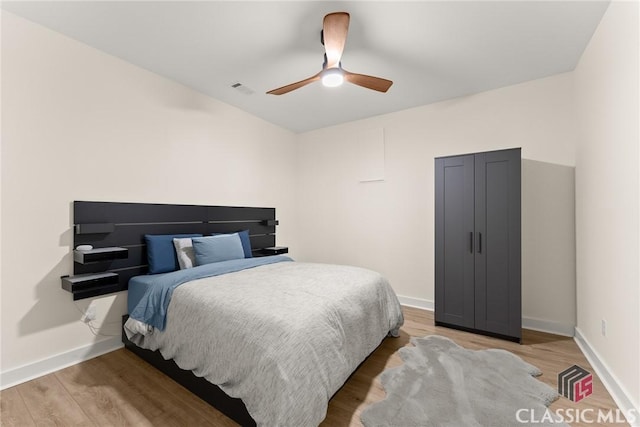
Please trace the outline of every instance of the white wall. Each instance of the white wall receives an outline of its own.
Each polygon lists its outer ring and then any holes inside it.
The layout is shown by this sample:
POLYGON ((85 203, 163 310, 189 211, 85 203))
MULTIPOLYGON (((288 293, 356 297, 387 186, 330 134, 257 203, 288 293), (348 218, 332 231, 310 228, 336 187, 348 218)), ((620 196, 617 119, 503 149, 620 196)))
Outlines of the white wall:
MULTIPOLYGON (((71 202, 78 200, 269 206, 277 207, 279 243, 295 246, 294 235, 295 135, 234 108, 3 11, 2 16, 2 235, 2 315, 2 373, 103 340, 108 337, 94 337, 80 319, 78 308, 86 307, 87 301, 74 303, 70 294, 60 288, 60 276, 72 272, 71 202)), ((125 314, 126 292, 100 299, 99 320, 111 322, 102 329, 105 334, 118 334, 120 315, 125 314)))
MULTIPOLYGON (((549 211, 549 216, 557 212, 559 224, 573 228, 573 173, 575 142, 575 128, 572 99, 572 74, 567 73, 501 89, 301 134, 298 145, 298 216, 305 221, 299 223, 299 258, 312 261, 354 264, 378 270, 388 277, 397 293, 416 305, 431 306, 434 298, 434 157, 448 155, 516 147, 522 147, 522 158, 534 161, 523 168, 523 188, 538 189, 536 194, 523 194, 523 206, 559 200, 560 204, 549 211), (357 142, 368 130, 384 128, 385 152, 385 181, 364 183, 357 182, 362 158, 357 142), (545 164, 561 165, 565 170, 554 175, 559 179, 569 180, 544 194, 545 178, 538 176, 545 164)), ((534 222, 524 223, 523 228, 523 288, 524 296, 537 295, 523 300, 523 317, 532 319, 535 327, 571 333, 575 324, 574 242, 572 230, 554 235, 555 229, 537 229, 534 222), (539 271, 536 263, 541 257, 566 260, 566 264, 554 264, 551 271, 539 271), (544 243, 537 239, 544 236, 544 243)), ((524 213, 523 222, 531 219, 524 213)))
MULTIPOLYGON (((0 240, 0 307, 2 307, 2 294, 1 290, 2 280, 2 245, 0 240)), ((0 181, 0 239, 2 235, 2 191, 1 178, 0 181)), ((2 370, 1 368, 2 364, 2 337, 1 333, 2 329, 2 317, 0 314, 0 373, 2 370)), ((2 143, 1 130, 0 133, 0 179, 2 176, 2 143)), ((0 102, 0 131, 2 128, 2 102, 0 102)), ((1 80, 2 60, 2 55, 0 55, 0 78, 1 80)), ((0 28, 0 48, 2 45, 2 32, 0 28)), ((2 100, 2 86, 0 83, 0 100, 2 100)), ((2 18, 3 12, 0 8, 0 23, 2 18)))
POLYGON ((575 196, 574 167, 526 159, 522 159, 522 292, 524 324, 527 328, 545 330, 573 336, 576 320, 575 233, 575 196))
POLYGON ((575 70, 576 109, 579 113, 579 137, 576 159, 577 302, 579 331, 602 361, 636 408, 640 409, 640 324, 638 313, 640 307, 639 240, 639 164, 639 75, 639 15, 637 2, 612 2, 575 70), (606 337, 601 334, 601 319, 607 322, 606 337))

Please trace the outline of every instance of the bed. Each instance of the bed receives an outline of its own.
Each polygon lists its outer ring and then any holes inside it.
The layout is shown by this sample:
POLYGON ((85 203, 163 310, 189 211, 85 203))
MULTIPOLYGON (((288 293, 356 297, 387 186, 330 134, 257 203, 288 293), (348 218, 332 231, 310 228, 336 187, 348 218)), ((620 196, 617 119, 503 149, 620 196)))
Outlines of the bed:
MULTIPOLYGON (((357 367, 380 343, 388 334, 397 335, 402 319, 400 307, 388 283, 378 274, 368 270, 345 266, 292 262, 290 258, 275 256, 270 262, 215 276, 199 278, 180 285, 174 292, 166 314, 166 328, 162 331, 154 327, 129 326, 139 321, 129 318, 125 327, 129 339, 142 348, 159 351, 165 359, 173 359, 180 369, 188 370, 216 385, 229 396, 241 399, 258 426, 316 426, 324 419, 329 400, 357 367)), ((138 311, 135 306, 130 308, 130 314, 138 311)))
MULTIPOLYGON (((275 226, 275 209, 255 208, 262 215, 267 211, 269 218, 249 219, 245 210, 239 218, 232 215, 223 221, 210 216, 194 227, 178 227, 173 220, 159 230, 157 221, 151 225, 135 204, 126 204, 127 215, 134 215, 141 223, 134 234, 152 230, 184 232, 191 228, 204 232, 205 238, 195 237, 194 241, 212 239, 207 232, 230 232, 229 227, 242 228, 248 225, 253 256, 198 264, 189 268, 152 274, 131 274, 127 280, 128 298, 128 315, 123 318, 123 341, 126 347, 242 425, 287 426, 315 426, 324 419, 329 400, 364 359, 389 335, 397 335, 403 319, 398 299, 387 281, 378 273, 358 267, 297 262, 286 256, 260 256, 260 245, 275 244, 275 232, 261 235, 251 231, 255 224, 275 226)), ((151 269, 151 265, 139 265, 131 268, 143 273, 151 269)), ((151 248, 142 243, 140 264, 151 248)), ((162 210, 171 205, 153 205, 162 210)), ((149 205, 143 203, 142 209, 149 212, 149 205)), ((143 243, 145 233, 136 238, 143 243)))

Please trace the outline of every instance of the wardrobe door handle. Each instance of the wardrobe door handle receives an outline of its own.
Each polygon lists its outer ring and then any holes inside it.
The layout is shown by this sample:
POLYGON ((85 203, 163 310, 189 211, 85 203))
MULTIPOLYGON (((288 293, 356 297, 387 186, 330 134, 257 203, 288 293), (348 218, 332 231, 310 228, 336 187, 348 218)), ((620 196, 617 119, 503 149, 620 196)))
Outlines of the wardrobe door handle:
POLYGON ((482 253, 482 235, 479 231, 478 234, 478 253, 482 253))
POLYGON ((474 249, 473 234, 474 234, 473 232, 469 232, 470 242, 470 253, 472 253, 473 255, 474 249))

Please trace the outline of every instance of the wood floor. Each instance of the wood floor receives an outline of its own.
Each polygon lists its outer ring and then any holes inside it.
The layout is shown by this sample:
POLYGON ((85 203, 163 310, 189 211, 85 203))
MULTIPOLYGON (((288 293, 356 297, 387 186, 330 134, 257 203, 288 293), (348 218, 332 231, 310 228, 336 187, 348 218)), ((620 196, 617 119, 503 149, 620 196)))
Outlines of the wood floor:
MULTIPOLYGON (((4 426, 231 426, 236 424, 177 384, 125 349, 121 349, 0 392, 1 407, 0 424, 4 426)), ((543 371, 540 380, 556 388, 557 374, 570 366, 577 364, 593 372, 587 361, 571 338, 525 330, 522 345, 501 340, 434 326, 433 313, 404 306, 405 322, 399 338, 386 338, 377 350, 363 363, 331 401, 323 427, 360 426, 359 413, 369 404, 383 399, 385 394, 376 377, 386 368, 402 364, 396 352, 401 347, 410 345, 409 338, 435 334, 449 337, 464 347, 472 349, 501 348, 513 352, 543 371)), ((565 408, 594 409, 616 409, 615 404, 594 372, 594 393, 577 404, 562 397, 551 405, 551 409, 565 408)))

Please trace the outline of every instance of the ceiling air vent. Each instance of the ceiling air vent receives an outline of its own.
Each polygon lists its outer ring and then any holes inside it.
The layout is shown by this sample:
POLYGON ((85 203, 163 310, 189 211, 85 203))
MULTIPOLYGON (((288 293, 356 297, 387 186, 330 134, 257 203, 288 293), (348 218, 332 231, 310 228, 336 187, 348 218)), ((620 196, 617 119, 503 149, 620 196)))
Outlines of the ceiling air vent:
POLYGON ((250 95, 254 93, 254 92, 255 91, 239 82, 234 83, 230 86, 235 89, 241 93, 245 95, 250 95))

